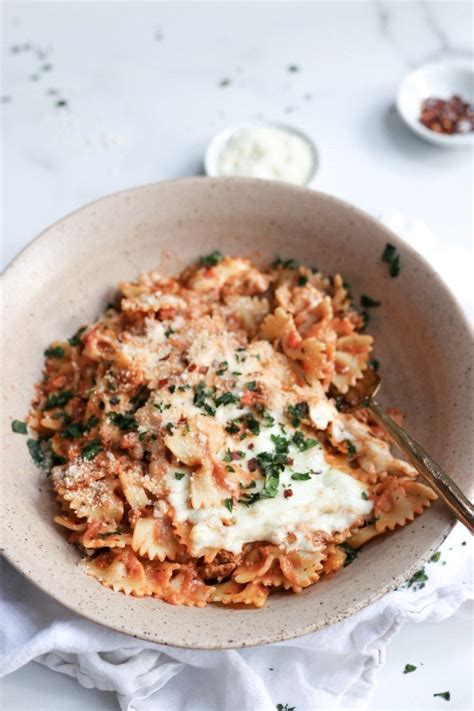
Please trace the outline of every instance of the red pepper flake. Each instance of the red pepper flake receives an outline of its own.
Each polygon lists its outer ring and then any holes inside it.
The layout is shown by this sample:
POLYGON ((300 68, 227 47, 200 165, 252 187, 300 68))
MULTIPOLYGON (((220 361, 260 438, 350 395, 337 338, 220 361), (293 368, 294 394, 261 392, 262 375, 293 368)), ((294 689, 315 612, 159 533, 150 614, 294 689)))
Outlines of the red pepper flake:
POLYGON ((256 470, 258 467, 258 462, 256 458, 250 458, 247 463, 249 471, 251 472, 256 471, 256 470))
POLYGON ((474 131, 474 105, 468 103, 460 95, 453 95, 450 99, 446 100, 435 97, 429 97, 422 102, 419 120, 422 124, 432 131, 444 134, 469 133, 474 131))
POLYGON ((287 464, 291 466, 294 462, 293 458, 289 457, 287 459, 287 464))
POLYGON ((168 383, 169 379, 167 378, 165 378, 158 381, 158 387, 165 387, 168 383))
POLYGON ((254 443, 250 443, 247 448, 250 450, 252 450, 254 447, 254 443))
POLYGON ((197 365, 193 363, 191 363, 188 367, 188 371, 191 372, 192 372, 197 369, 197 365))
POLYGON ((291 488, 290 490, 289 488, 284 490, 284 498, 289 498, 293 496, 293 492, 291 488))
POLYGON ((239 451, 234 451, 232 452, 231 453, 231 457, 232 461, 236 461, 241 459, 242 457, 242 453, 239 451))
POLYGON ((206 374, 208 372, 209 368, 206 366, 201 366, 198 368, 198 372, 201 374, 206 374))

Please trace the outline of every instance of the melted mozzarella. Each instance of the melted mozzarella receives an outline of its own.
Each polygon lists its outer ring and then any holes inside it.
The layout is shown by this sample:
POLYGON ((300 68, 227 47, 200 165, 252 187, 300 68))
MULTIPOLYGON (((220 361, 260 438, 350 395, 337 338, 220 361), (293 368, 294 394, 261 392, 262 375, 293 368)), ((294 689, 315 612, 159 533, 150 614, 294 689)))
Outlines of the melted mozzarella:
MULTIPOLYGON (((351 476, 329 465, 326 461, 323 449, 319 443, 303 452, 299 451, 295 445, 291 443, 288 455, 292 463, 286 466, 280 477, 278 492, 274 498, 264 498, 249 506, 235 502, 232 512, 222 505, 192 510, 189 500, 190 478, 189 472, 179 481, 171 471, 168 477, 169 490, 169 501, 174 509, 177 522, 189 521, 192 525, 190 537, 193 555, 201 555, 206 548, 219 548, 236 553, 240 551, 245 543, 257 541, 266 541, 285 547, 311 551, 317 547, 313 537, 316 532, 331 533, 344 530, 352 525, 362 516, 367 516, 372 510, 372 502, 362 497, 367 488, 351 476), (295 480, 290 477, 295 473, 311 472, 309 480, 295 480), (291 487, 292 495, 285 498, 284 491, 291 487)), ((273 452, 275 447, 272 435, 282 435, 280 425, 269 428, 262 428, 258 436, 248 438, 241 443, 241 451, 245 452, 243 462, 263 451, 273 452), (253 443, 253 448, 249 450, 248 443, 253 443)), ((258 483, 246 493, 258 492, 263 488, 263 481, 258 483)), ((285 436, 290 438, 294 431, 287 427, 285 436)))

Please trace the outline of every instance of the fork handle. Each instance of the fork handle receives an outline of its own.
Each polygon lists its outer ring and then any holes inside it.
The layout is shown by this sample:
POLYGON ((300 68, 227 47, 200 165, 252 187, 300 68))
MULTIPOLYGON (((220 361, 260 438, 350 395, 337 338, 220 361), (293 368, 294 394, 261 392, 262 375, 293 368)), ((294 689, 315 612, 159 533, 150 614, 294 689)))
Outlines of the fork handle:
POLYGON ((474 534, 474 507, 461 490, 436 461, 432 459, 420 445, 401 427, 389 416, 385 414, 379 405, 374 400, 370 400, 366 405, 376 420, 386 431, 395 443, 405 455, 422 477, 426 479, 434 490, 454 514, 458 520, 466 526, 470 532, 474 534))

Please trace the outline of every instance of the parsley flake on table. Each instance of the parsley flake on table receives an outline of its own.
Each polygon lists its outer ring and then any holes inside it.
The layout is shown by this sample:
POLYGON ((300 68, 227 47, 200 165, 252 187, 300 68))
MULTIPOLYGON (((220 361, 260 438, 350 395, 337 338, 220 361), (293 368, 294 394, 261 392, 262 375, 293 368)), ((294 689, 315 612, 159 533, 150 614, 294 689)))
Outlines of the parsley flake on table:
POLYGON ((278 703, 276 706, 277 711, 295 711, 295 707, 291 707, 287 704, 289 703, 284 704, 278 703))
POLYGON ((440 697, 447 701, 449 701, 451 697, 450 692, 448 691, 444 692, 440 692, 436 693, 433 694, 434 697, 440 697))
POLYGON ((422 568, 414 573, 411 578, 407 582, 407 588, 413 587, 414 591, 421 589, 425 587, 425 584, 429 579, 424 568, 422 568))
POLYGON ((405 674, 413 672, 418 668, 414 665, 410 664, 406 664, 403 673, 405 674))
POLYGON ((432 556, 431 555, 430 562, 437 562, 439 561, 441 556, 441 552, 440 551, 436 551, 432 556))

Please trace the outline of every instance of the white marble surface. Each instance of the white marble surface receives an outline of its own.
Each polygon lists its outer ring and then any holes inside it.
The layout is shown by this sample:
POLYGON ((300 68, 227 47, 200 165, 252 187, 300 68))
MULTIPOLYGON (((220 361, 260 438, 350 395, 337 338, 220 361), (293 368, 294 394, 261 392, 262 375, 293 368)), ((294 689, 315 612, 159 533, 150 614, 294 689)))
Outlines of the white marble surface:
MULTIPOLYGON (((465 306, 469 307, 471 276, 472 152, 439 150, 411 134, 392 109, 397 84, 409 69, 428 59, 455 54, 467 55, 471 49, 472 8, 468 2, 208 3, 4 2, 3 83, 3 266, 42 229, 75 208, 106 193, 144 183, 198 173, 204 149, 212 134, 229 123, 255 118, 289 121, 309 132, 319 146, 321 164, 315 187, 346 199, 376 215, 399 211, 426 223, 433 234, 425 248, 465 306), (300 71, 287 71, 294 64, 300 71)), ((404 627, 387 652, 387 660, 369 709, 440 708, 445 702, 428 693, 446 664, 444 651, 449 640, 450 687, 457 697, 445 708, 468 709, 472 705, 468 668, 472 629, 463 612, 443 623, 404 627), (414 650, 432 660, 423 673, 401 678, 400 672, 414 650)), ((2 704, 5 711, 117 708, 111 694, 84 690, 73 681, 33 664, 5 679, 2 704)))

